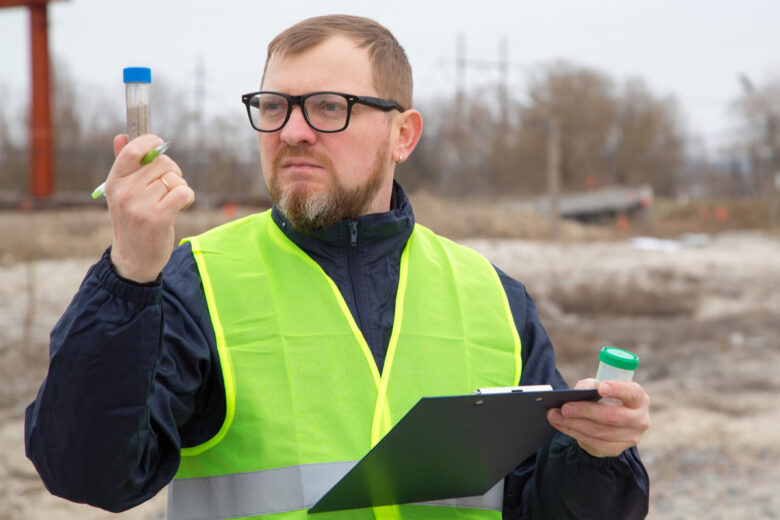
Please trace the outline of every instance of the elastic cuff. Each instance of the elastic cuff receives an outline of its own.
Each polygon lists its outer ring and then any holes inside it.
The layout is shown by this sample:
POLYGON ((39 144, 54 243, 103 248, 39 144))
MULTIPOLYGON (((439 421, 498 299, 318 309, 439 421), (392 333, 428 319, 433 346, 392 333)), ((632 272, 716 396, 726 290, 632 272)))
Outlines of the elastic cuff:
POLYGON ((149 305, 158 301, 161 295, 162 281, 162 274, 158 275, 158 279, 152 282, 142 283, 135 282, 121 277, 116 271, 110 259, 110 254, 111 248, 109 247, 103 255, 100 261, 96 266, 95 275, 110 293, 119 298, 127 302, 143 306, 149 305))
POLYGON ((574 439, 570 448, 576 450, 576 456, 579 461, 590 467, 601 469, 605 469, 612 468, 619 460, 621 456, 611 457, 597 457, 590 454, 585 450, 581 448, 576 440, 574 439))

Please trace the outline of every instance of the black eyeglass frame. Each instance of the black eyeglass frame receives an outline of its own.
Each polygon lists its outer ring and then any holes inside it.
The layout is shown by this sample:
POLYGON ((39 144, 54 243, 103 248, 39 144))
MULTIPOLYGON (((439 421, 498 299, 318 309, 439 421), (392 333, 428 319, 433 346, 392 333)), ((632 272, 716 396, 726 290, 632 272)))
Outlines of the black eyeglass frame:
POLYGON ((345 130, 349 125, 353 105, 359 104, 387 112, 392 110, 405 111, 400 105, 390 100, 367 96, 360 96, 332 91, 318 91, 296 96, 274 91, 259 91, 242 95, 242 102, 246 107, 251 126, 257 131, 265 133, 273 133, 281 130, 288 122, 294 106, 299 105, 305 120, 310 127, 316 131, 323 133, 337 133, 345 130), (312 96, 325 94, 342 96, 347 102, 347 115, 343 127, 335 130, 323 130, 316 127, 310 120, 305 107, 305 101, 312 96), (273 130, 264 130, 257 127, 253 121, 251 114, 251 100, 256 96, 261 94, 270 94, 277 95, 286 99, 288 103, 286 116, 280 126, 273 130))

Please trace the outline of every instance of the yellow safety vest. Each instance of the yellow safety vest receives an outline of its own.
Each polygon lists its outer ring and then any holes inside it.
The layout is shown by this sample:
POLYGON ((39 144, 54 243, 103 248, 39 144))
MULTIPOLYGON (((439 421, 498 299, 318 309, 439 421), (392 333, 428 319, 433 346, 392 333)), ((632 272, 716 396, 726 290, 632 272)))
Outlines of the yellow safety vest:
MULTIPOLYGON (((321 267, 282 233, 268 211, 229 223, 190 239, 215 332, 227 399, 225 420, 219 432, 202 445, 183 449, 181 466, 169 489, 169 519, 255 518, 286 519, 307 518, 306 510, 360 459, 422 396, 467 394, 480 387, 517 385, 521 371, 520 342, 503 288, 493 267, 481 255, 416 225, 402 253, 393 328, 381 377, 368 346, 338 288, 321 267)), ((500 519, 503 491, 501 483, 484 497, 423 504, 378 507, 313 515, 318 519, 500 519)))

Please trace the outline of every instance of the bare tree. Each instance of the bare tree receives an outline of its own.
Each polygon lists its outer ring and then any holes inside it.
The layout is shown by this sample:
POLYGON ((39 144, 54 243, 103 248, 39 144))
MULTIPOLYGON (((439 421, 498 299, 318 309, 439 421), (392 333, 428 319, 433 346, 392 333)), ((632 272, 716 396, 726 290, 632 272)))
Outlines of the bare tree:
POLYGON ((561 138, 561 189, 574 191, 607 184, 650 184, 659 194, 674 195, 677 188, 678 173, 684 164, 684 146, 678 108, 673 99, 655 97, 641 80, 632 80, 619 87, 603 73, 587 68, 560 62, 545 68, 539 76, 532 79, 524 103, 513 100, 501 105, 489 102, 497 96, 484 88, 478 94, 456 97, 455 101, 422 108, 426 118, 426 133, 403 177, 413 179, 413 186, 427 185, 444 194, 463 195, 528 195, 542 193, 546 188, 546 129, 550 120, 558 121, 561 138))
MULTIPOLYGON (((26 137, 26 123, 28 112, 25 106, 20 106, 13 103, 0 103, 0 191, 9 192, 26 193, 28 182, 26 176, 29 158, 26 148, 23 142, 26 137)), ((12 99, 11 90, 6 84, 0 84, 0 99, 7 100, 12 99)))
POLYGON ((745 92, 743 96, 734 103, 738 112, 747 123, 750 130, 745 143, 746 151, 751 163, 751 176, 754 188, 767 202, 770 230, 778 226, 778 210, 780 171, 780 79, 774 79, 761 86, 755 87, 746 75, 741 77, 745 92))
POLYGON ((607 157, 609 170, 607 179, 618 184, 650 184, 658 194, 669 196, 675 195, 678 187, 678 174, 684 163, 684 141, 678 116, 679 110, 673 98, 659 99, 653 96, 641 80, 635 79, 627 82, 617 100, 617 113, 613 128, 615 143, 608 143, 607 157))
POLYGON ((57 192, 88 193, 104 179, 113 161, 112 144, 113 136, 123 131, 124 126, 121 120, 123 98, 112 100, 107 91, 82 83, 76 82, 70 73, 66 62, 56 58, 53 68, 53 119, 55 150, 55 188, 57 192))
POLYGON ((607 175, 603 158, 605 149, 616 119, 617 105, 612 82, 609 78, 600 72, 563 63, 556 63, 547 69, 544 75, 533 82, 529 90, 530 105, 529 110, 529 130, 537 131, 541 124, 548 120, 556 120, 560 128, 562 147, 561 181, 564 187, 570 189, 582 189, 587 186, 589 177, 603 178, 607 175))
POLYGON ((562 181, 565 188, 575 190, 599 184, 649 184, 660 194, 671 195, 675 194, 677 174, 684 164, 684 144, 678 107, 672 98, 656 98, 640 79, 632 79, 619 88, 606 76, 590 69, 560 63, 551 67, 530 89, 529 129, 538 127, 539 122, 551 118, 559 122, 562 135, 562 181))
POLYGON ((745 75, 741 79, 745 92, 733 105, 737 113, 747 125, 748 131, 745 136, 744 146, 751 163, 751 174, 756 192, 766 194, 768 190, 773 189, 773 175, 780 170, 780 79, 773 79, 763 85, 755 86, 745 75))

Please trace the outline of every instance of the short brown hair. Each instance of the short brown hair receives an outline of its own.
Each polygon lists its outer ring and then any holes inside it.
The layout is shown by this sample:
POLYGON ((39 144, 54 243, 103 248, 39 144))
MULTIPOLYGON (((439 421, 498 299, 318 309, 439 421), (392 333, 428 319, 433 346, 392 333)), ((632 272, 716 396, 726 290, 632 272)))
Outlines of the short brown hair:
POLYGON ((270 42, 263 76, 264 80, 270 58, 274 55, 296 55, 312 48, 333 36, 342 35, 356 42, 359 48, 367 48, 372 69, 373 83, 379 95, 397 103, 405 109, 411 108, 413 84, 411 67, 404 50, 389 30, 372 19, 346 15, 326 15, 307 19, 296 24, 282 32, 270 42))

